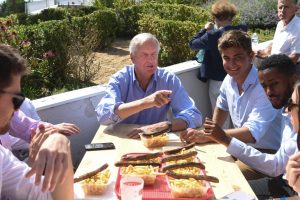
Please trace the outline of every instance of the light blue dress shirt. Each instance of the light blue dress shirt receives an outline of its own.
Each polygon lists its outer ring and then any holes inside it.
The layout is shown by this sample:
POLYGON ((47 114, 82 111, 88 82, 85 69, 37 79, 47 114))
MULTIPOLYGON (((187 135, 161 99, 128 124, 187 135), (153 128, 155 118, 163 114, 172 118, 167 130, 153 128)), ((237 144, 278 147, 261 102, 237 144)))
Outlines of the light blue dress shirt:
POLYGON ((232 155, 251 167, 267 175, 274 177, 278 176, 285 173, 285 168, 287 163, 290 156, 294 154, 298 151, 297 144, 297 134, 294 133, 292 126, 290 122, 290 118, 286 115, 288 114, 283 114, 282 123, 282 130, 283 136, 280 148, 275 154, 269 154, 263 153, 248 145, 234 138, 231 140, 230 144, 227 149, 227 152, 232 155))
POLYGON ((97 116, 100 123, 105 125, 119 123, 148 124, 152 124, 167 120, 167 111, 171 109, 174 117, 182 119, 187 122, 189 128, 199 127, 202 123, 202 115, 196 107, 194 101, 189 96, 178 77, 174 74, 162 68, 158 68, 151 79, 146 91, 141 88, 138 81, 135 76, 133 64, 125 67, 111 77, 107 87, 106 93, 99 103, 95 110, 97 112, 97 116), (171 102, 158 108, 155 107, 143 110, 123 120, 113 111, 121 104, 131 102, 143 98, 152 94, 159 90, 171 90, 172 94, 170 96, 171 102))
POLYGON ((256 143, 250 145, 256 148, 277 150, 280 146, 281 138, 281 117, 282 119, 281 109, 274 109, 271 103, 267 97, 258 79, 258 73, 256 67, 252 67, 242 86, 243 90, 243 94, 239 94, 238 86, 236 82, 231 76, 227 75, 224 80, 221 86, 220 90, 220 94, 217 100, 216 106, 221 109, 225 111, 229 111, 233 124, 235 128, 247 127, 256 141, 256 143))

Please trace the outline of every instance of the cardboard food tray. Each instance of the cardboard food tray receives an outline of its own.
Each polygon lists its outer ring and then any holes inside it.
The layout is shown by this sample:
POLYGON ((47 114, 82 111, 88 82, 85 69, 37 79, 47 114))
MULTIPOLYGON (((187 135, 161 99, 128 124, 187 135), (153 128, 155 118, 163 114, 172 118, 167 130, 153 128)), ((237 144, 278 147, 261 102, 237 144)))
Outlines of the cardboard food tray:
MULTIPOLYGON (((143 200, 159 200, 161 199, 166 200, 170 199, 174 200, 189 200, 193 199, 198 200, 209 200, 213 196, 213 192, 211 186, 209 182, 205 181, 206 188, 207 190, 205 195, 200 198, 172 198, 171 191, 168 184, 168 177, 166 176, 157 176, 154 185, 148 186, 144 186, 143 193, 143 200)), ((120 181, 122 177, 120 173, 121 172, 120 168, 119 168, 115 186, 115 192, 118 198, 120 199, 120 181)), ((126 154, 123 156, 130 155, 136 155, 147 154, 145 153, 128 153, 130 154, 126 154)), ((203 173, 205 174, 204 170, 203 173)))

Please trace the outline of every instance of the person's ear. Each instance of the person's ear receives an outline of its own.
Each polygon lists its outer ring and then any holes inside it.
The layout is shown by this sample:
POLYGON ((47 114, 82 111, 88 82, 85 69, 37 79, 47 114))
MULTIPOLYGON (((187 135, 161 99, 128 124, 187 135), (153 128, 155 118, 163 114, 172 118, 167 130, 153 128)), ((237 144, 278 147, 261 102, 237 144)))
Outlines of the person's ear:
POLYGON ((134 57, 132 53, 130 53, 130 58, 132 62, 133 64, 134 62, 134 57))

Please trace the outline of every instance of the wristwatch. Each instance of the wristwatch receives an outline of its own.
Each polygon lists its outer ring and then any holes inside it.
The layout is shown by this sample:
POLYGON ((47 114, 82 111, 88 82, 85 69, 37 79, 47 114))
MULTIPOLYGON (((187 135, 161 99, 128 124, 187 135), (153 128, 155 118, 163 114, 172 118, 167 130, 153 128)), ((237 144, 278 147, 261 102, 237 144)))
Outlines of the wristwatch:
POLYGON ((171 132, 172 130, 172 122, 170 121, 166 121, 166 123, 168 126, 167 132, 171 132))

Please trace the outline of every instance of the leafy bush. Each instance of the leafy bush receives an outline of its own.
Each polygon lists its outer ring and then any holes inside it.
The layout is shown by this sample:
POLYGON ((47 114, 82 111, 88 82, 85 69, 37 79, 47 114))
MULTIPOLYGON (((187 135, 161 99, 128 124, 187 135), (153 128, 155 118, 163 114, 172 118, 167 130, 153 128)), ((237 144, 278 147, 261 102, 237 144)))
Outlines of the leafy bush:
POLYGON ((189 41, 192 37, 194 32, 200 29, 200 25, 196 23, 188 21, 182 22, 183 21, 167 20, 161 19, 158 17, 150 15, 144 15, 139 21, 139 25, 142 32, 149 32, 156 35, 161 44, 161 51, 159 57, 159 62, 161 66, 165 66, 185 61, 190 59, 194 56, 194 52, 190 50, 188 45, 189 41))
POLYGON ((140 15, 147 14, 157 16, 162 19, 180 21, 190 21, 201 24, 203 27, 210 17, 209 12, 199 7, 194 7, 185 5, 169 4, 140 4, 142 5, 137 5, 125 8, 120 9, 116 9, 117 18, 118 22, 118 27, 117 36, 128 36, 132 37, 140 31, 139 29, 138 20, 141 19, 140 15))
POLYGON ((117 34, 118 36, 127 37, 131 37, 137 34, 139 31, 138 23, 137 23, 140 18, 139 15, 141 11, 139 6, 131 6, 133 7, 128 7, 120 9, 116 9, 117 25, 118 23, 117 30, 117 34))
POLYGON ((61 20, 66 19, 70 17, 75 16, 79 17, 84 16, 90 14, 96 10, 97 10, 97 8, 92 6, 81 6, 79 7, 67 7, 51 8, 43 10, 42 11, 41 13, 33 15, 27 15, 23 13, 21 13, 17 14, 17 19, 18 17, 19 24, 29 25, 36 24, 40 22, 54 20, 61 20))
MULTIPOLYGON (((232 3, 236 5, 239 10, 240 22, 240 23, 247 24, 249 28, 259 28, 266 29, 276 27, 277 21, 278 23, 277 10, 277 0, 253 0, 249 1, 241 0, 231 0, 232 3)), ((215 1, 216 0, 208 0, 207 3, 206 8, 210 7, 215 1)))
POLYGON ((246 24, 251 28, 263 28, 263 29, 275 27, 278 21, 277 12, 277 0, 255 0, 249 1, 237 0, 232 1, 235 3, 240 10, 241 22, 246 24))
POLYGON ((163 19, 169 20, 190 21, 204 25, 210 18, 210 13, 204 9, 200 7, 196 7, 184 5, 172 4, 159 4, 155 3, 157 4, 144 4, 140 7, 142 7, 142 13, 152 15, 158 16, 163 19))

